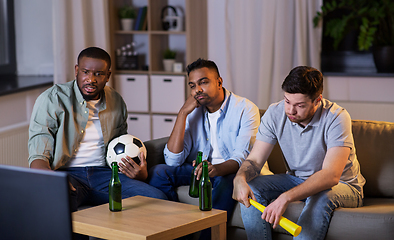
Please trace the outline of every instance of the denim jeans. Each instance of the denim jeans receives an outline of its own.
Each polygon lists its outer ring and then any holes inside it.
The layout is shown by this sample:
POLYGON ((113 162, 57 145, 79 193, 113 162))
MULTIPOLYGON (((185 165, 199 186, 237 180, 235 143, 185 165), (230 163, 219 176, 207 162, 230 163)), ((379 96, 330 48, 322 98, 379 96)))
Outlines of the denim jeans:
MULTIPOLYGON (((84 204, 91 205, 96 205, 108 203, 109 199, 108 191, 108 187, 112 172, 112 170, 106 166, 104 167, 73 167, 60 170, 68 173, 70 182, 77 191, 71 191, 71 210, 76 211, 79 206, 84 204)), ((118 174, 122 185, 122 198, 126 198, 138 195, 162 199, 167 199, 166 194, 144 182, 138 180, 132 179, 121 173, 118 174)))
MULTIPOLYGON (((190 185, 190 180, 193 167, 190 163, 185 163, 178 167, 169 166, 165 164, 160 164, 151 168, 149 174, 149 184, 159 189, 165 193, 169 200, 175 201, 179 201, 176 191, 176 187, 190 185)), ((212 204, 213 208, 227 211, 227 220, 229 221, 235 207, 236 201, 232 199, 233 181, 235 174, 230 174, 225 176, 218 176, 210 178, 213 187, 212 196, 212 204)), ((210 229, 207 231, 203 231, 201 234, 208 237, 200 237, 200 239, 208 239, 210 235, 210 229)))
MULTIPOLYGON (((330 189, 318 193, 305 199, 305 206, 297 222, 302 228, 301 234, 294 238, 298 240, 310 239, 311 240, 323 240, 326 235, 332 214, 335 208, 342 207, 346 207, 353 208, 362 206, 362 198, 359 192, 352 186, 343 182, 338 182, 340 183, 330 189)), ((259 176, 248 183, 252 190, 258 202, 266 206, 275 199, 282 193, 304 182, 304 180, 294 176, 286 174, 277 174, 271 175, 259 176)), ((252 206, 248 208, 241 204, 241 213, 247 236, 249 240, 258 239, 263 239, 265 240, 272 239, 270 224, 261 218, 261 212, 252 206)))

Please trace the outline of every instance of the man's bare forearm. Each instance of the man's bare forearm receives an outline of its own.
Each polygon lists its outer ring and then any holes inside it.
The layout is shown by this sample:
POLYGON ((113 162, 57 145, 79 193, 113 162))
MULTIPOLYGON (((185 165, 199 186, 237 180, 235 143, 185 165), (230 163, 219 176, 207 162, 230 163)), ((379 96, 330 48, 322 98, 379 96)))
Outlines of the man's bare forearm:
POLYGON ((187 114, 180 112, 177 117, 174 127, 171 133, 168 141, 167 146, 170 151, 174 153, 178 153, 182 151, 184 147, 184 136, 186 121, 187 114))
POLYGON ((258 164, 253 161, 246 159, 241 166, 237 174, 237 175, 241 176, 242 174, 246 181, 247 182, 251 181, 251 180, 260 175, 261 168, 258 165, 258 164))
POLYGON ((48 162, 42 159, 37 159, 32 162, 31 161, 30 168, 33 168, 47 170, 51 170, 51 168, 48 162))

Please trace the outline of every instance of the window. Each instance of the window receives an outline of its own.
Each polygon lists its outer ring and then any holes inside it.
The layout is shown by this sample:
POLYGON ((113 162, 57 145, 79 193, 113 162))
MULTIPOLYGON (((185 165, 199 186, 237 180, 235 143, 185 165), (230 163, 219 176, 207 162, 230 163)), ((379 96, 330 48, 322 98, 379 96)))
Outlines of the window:
POLYGON ((0 0, 0 75, 16 75, 16 61, 15 40, 14 17, 14 11, 13 0, 0 0))

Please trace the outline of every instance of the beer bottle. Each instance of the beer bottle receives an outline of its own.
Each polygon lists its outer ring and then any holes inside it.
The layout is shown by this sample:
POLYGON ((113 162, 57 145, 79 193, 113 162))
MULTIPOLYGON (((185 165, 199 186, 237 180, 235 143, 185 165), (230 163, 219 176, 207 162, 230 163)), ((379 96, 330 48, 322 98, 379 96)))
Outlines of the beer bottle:
POLYGON ((198 198, 199 196, 199 180, 195 179, 197 178, 197 175, 194 174, 196 167, 201 163, 202 159, 202 152, 199 151, 197 154, 197 156, 194 168, 192 171, 191 176, 191 178, 189 190, 189 196, 194 198, 198 198))
POLYGON ((200 210, 205 211, 210 211, 212 208, 212 184, 209 177, 208 167, 208 163, 205 159, 205 161, 203 161, 202 170, 202 176, 200 180, 199 187, 199 206, 200 210))
POLYGON ((118 167, 117 162, 112 162, 111 164, 112 170, 112 174, 111 179, 109 183, 109 209, 112 211, 121 211, 122 209, 121 183, 119 179, 118 172, 118 167))

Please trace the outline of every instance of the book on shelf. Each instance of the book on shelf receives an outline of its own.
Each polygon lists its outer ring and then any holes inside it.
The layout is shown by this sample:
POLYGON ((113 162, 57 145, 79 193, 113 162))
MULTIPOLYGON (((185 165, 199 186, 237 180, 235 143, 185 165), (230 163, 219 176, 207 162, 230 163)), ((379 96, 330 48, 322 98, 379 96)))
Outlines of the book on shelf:
POLYGON ((147 19, 147 6, 146 6, 144 7, 143 8, 142 15, 138 30, 147 30, 145 29, 144 28, 144 23, 146 23, 147 19))
POLYGON ((139 8, 136 20, 134 27, 134 30, 142 30, 142 27, 144 23, 144 19, 146 18, 147 12, 147 8, 146 6, 144 7, 139 8))
POLYGON ((142 7, 138 9, 137 18, 136 18, 133 30, 138 30, 140 23, 142 17, 143 7, 142 7))
POLYGON ((147 29, 147 13, 146 15, 143 22, 142 29, 140 29, 146 31, 147 29))

